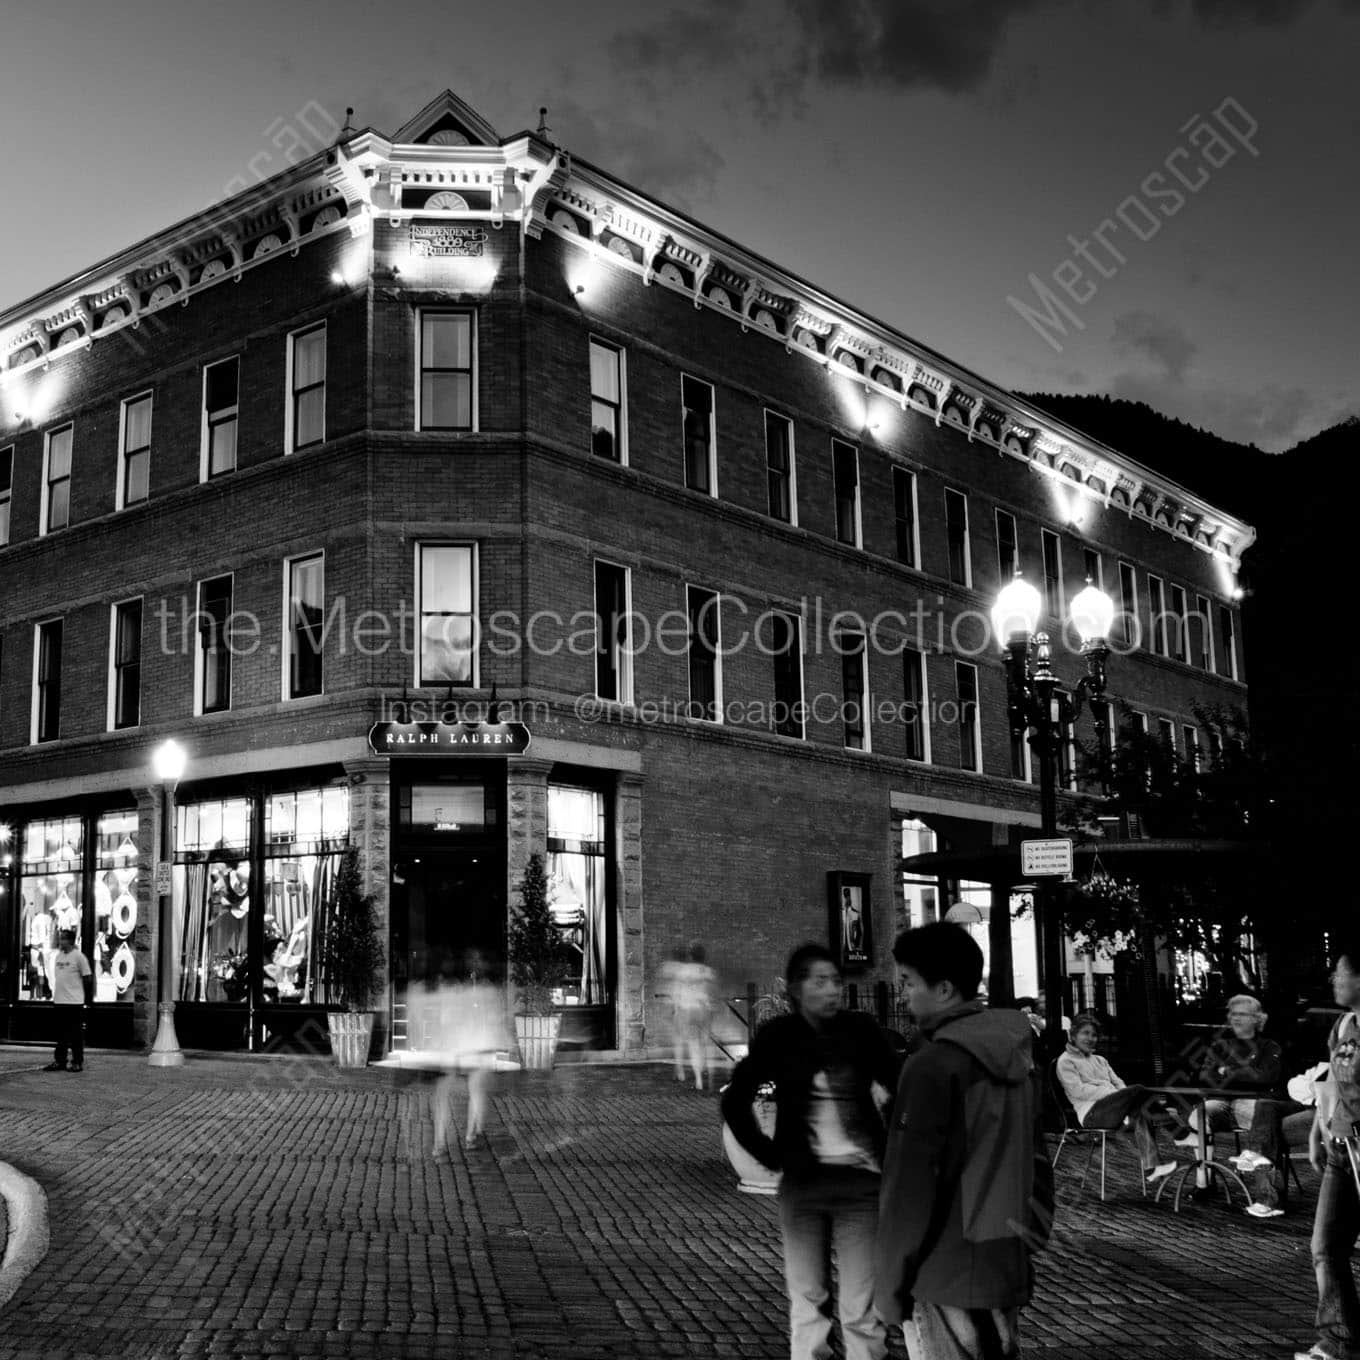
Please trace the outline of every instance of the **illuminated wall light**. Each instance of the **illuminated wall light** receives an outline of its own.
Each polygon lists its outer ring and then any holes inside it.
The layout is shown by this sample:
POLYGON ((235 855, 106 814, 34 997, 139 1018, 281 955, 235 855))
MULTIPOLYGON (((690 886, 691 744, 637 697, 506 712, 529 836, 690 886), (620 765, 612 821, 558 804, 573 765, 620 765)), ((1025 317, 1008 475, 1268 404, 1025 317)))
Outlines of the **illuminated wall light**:
POLYGON ((339 269, 331 270, 330 277, 330 281, 334 284, 343 286, 346 281, 343 271, 339 269))

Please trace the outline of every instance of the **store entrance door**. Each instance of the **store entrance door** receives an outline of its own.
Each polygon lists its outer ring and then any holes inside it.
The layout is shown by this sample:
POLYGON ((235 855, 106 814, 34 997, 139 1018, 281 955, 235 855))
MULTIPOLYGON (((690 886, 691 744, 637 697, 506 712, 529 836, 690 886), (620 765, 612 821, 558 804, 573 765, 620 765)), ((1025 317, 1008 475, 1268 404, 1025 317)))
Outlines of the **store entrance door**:
POLYGON ((392 907, 394 982, 393 1043, 398 1048, 410 1047, 406 1024, 408 997, 415 992, 433 990, 442 984, 505 979, 506 931, 505 865, 499 856, 482 851, 444 850, 404 861, 392 878, 392 907))

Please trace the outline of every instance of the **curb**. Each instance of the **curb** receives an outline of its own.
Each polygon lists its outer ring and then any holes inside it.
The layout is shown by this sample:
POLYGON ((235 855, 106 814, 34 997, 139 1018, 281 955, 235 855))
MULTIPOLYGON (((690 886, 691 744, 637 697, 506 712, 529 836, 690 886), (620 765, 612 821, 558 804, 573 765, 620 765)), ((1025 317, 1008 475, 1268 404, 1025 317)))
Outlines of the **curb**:
POLYGON ((0 1161, 0 1197, 4 1198, 8 1221, 8 1240, 0 1266, 0 1308, 7 1303, 26 1278, 47 1254, 49 1243, 47 1197, 41 1186, 6 1163, 0 1161))

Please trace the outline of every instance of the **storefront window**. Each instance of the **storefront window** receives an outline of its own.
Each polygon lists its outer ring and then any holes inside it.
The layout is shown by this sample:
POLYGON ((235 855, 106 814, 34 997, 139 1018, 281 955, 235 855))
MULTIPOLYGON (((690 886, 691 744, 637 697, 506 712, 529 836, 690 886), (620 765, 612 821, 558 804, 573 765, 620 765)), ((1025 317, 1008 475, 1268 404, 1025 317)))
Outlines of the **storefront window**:
MULTIPOLYGON (((938 882, 937 878, 904 873, 903 881, 905 928, 914 928, 937 920, 939 916, 938 894, 938 882)), ((937 834, 921 820, 905 819, 902 824, 902 855, 904 859, 919 854, 934 853, 937 849, 937 834)))
POLYGON ((138 921, 137 880, 143 866, 136 842, 138 815, 134 809, 107 813, 99 818, 96 830, 96 863, 94 885, 95 931, 94 956, 95 1002, 131 1001, 137 961, 130 943, 138 921))
POLYGON ((83 847, 82 822, 79 817, 30 822, 24 830, 19 883, 20 916, 19 921, 20 962, 19 1000, 51 1000, 51 962, 57 951, 57 933, 67 929, 75 931, 77 948, 83 948, 81 878, 83 847))
POLYGON ((608 939, 604 795, 595 790, 549 784, 548 793, 549 904, 571 961, 570 981, 554 999, 565 1005, 600 1005, 609 1002, 608 939))
POLYGON ((249 982, 248 924, 252 901, 250 877, 251 799, 240 798, 180 806, 172 902, 179 972, 176 994, 180 1001, 246 1002, 249 982))
POLYGON ((271 796, 266 803, 263 903, 263 997, 267 1004, 319 1004, 326 1000, 319 962, 334 900, 334 884, 341 854, 348 842, 348 790, 343 787, 327 787, 271 796))

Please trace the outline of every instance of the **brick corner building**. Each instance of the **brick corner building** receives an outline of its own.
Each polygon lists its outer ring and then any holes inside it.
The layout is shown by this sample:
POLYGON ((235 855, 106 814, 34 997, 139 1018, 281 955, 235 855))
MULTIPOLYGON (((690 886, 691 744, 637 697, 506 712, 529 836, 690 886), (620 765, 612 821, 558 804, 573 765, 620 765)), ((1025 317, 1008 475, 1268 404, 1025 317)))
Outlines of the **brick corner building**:
MULTIPOLYGON (((985 623, 994 595, 1019 564, 1059 614, 1089 576, 1123 608, 1110 680, 1116 699, 1190 755, 1197 705, 1245 705, 1234 573, 1253 531, 1184 489, 529 132, 504 139, 448 92, 391 136, 348 130, 295 167, 0 313, 0 1017, 9 1038, 40 1037, 50 1028, 47 971, 58 928, 73 926, 96 971, 95 1042, 146 1044, 156 1025, 160 805, 150 752, 173 736, 190 754, 177 795, 170 948, 179 1035, 185 1045, 273 1047, 301 1043, 331 999, 320 961, 339 853, 356 844, 390 945, 379 1027, 384 1047, 404 1047, 407 992, 503 959, 506 919, 530 853, 544 853, 572 979, 561 995, 568 1043, 635 1053, 656 1040, 660 964, 701 939, 729 994, 778 972, 792 944, 831 937, 853 982, 889 977, 894 929, 942 911, 946 893, 990 905, 985 887, 903 880, 903 852, 1007 846, 1039 821, 1034 772, 1007 730, 1004 675, 985 623)), ((1035 964, 1017 935, 1017 984, 1035 964)))

